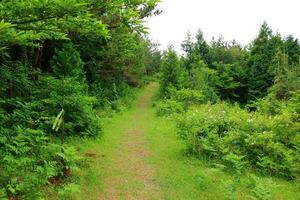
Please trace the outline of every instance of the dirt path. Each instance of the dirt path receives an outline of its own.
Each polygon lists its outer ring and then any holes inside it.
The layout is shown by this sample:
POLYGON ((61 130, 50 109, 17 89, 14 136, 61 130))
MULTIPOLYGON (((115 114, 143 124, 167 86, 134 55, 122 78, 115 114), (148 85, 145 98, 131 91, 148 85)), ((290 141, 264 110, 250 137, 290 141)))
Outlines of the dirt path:
POLYGON ((146 129, 144 122, 147 115, 147 109, 151 107, 151 99, 157 87, 154 83, 146 87, 146 89, 138 101, 137 106, 131 114, 126 118, 127 122, 123 124, 121 129, 122 133, 120 140, 116 148, 111 155, 109 164, 105 167, 104 172, 105 171, 102 196, 100 196, 99 200, 120 200, 124 199, 129 200, 144 200, 159 199, 159 188, 155 182, 155 176, 154 171, 151 166, 147 163, 147 159, 151 156, 145 135, 146 129))

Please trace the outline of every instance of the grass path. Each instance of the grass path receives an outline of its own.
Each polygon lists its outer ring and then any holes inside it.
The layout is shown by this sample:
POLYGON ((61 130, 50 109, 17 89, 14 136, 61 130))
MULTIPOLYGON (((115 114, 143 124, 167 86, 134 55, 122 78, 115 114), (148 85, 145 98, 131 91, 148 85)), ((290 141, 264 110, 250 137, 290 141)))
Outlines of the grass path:
POLYGON ((152 156, 147 139, 148 127, 145 122, 149 115, 149 110, 152 106, 151 100, 158 87, 156 84, 150 84, 143 90, 133 108, 124 113, 120 116, 115 117, 109 122, 104 125, 104 136, 94 141, 86 141, 81 150, 90 157, 92 163, 91 168, 81 174, 84 177, 83 190, 80 195, 76 197, 79 199, 115 200, 130 199, 161 199, 158 184, 155 179, 153 167, 149 163, 149 158, 152 156))
POLYGON ((184 145, 176 137, 174 123, 169 120, 156 117, 152 103, 152 98, 159 86, 155 84, 149 84, 141 93, 137 101, 131 109, 105 123, 103 137, 93 140, 88 140, 76 145, 88 157, 91 162, 91 166, 85 170, 80 171, 81 183, 81 192, 72 198, 81 200, 179 200, 220 199, 254 199, 255 194, 272 199, 297 199, 300 187, 299 185, 280 180, 276 180, 269 178, 259 178, 259 186, 253 186, 255 180, 251 180, 245 175, 237 184, 234 174, 229 174, 217 169, 208 167, 199 160, 184 155, 184 145))
POLYGON ((154 175, 152 167, 147 163, 147 159, 151 156, 145 136, 147 131, 144 121, 148 114, 147 110, 151 105, 151 98, 157 86, 155 85, 149 85, 146 89, 138 101, 136 108, 118 124, 115 125, 121 127, 121 133, 117 148, 112 153, 110 162, 105 166, 103 192, 100 196, 100 200, 134 199, 159 199, 159 191, 154 179, 155 175, 154 175))

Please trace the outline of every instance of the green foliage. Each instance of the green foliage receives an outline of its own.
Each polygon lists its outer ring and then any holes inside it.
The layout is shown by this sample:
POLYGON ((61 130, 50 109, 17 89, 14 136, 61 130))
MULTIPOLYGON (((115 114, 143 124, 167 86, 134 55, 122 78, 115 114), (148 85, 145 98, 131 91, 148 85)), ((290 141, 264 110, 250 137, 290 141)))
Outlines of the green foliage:
POLYGON ((186 64, 186 62, 179 63, 178 57, 175 51, 169 48, 162 60, 161 75, 161 79, 160 96, 163 98, 170 98, 179 101, 181 101, 184 105, 186 107, 193 104, 198 104, 202 102, 211 101, 215 101, 217 98, 215 86, 216 74, 214 70, 208 68, 206 64, 201 60, 193 60, 188 68, 182 66, 182 64, 186 64))
MULTIPOLYGON (((16 126, 12 129, 4 128, 3 125, 9 121, 4 121, 1 128, 1 140, 0 147, 1 157, 0 161, 1 165, 0 180, 0 186, 8 197, 21 197, 25 199, 36 199, 41 196, 40 190, 45 184, 49 183, 50 178, 55 177, 63 177, 65 169, 72 170, 75 163, 76 158, 67 153, 70 151, 69 147, 63 147, 64 153, 61 152, 62 148, 58 145, 51 142, 50 139, 43 131, 26 128, 20 126, 16 126), (60 164, 64 160, 65 165, 60 164)), ((15 112, 12 117, 17 114, 15 112)))
POLYGON ((194 50, 194 44, 192 35, 190 31, 188 31, 185 39, 182 43, 181 46, 182 50, 186 53, 187 59, 191 59, 192 54, 194 50))
POLYGON ((247 183, 248 181, 248 186, 251 190, 252 194, 251 195, 252 198, 255 198, 261 200, 267 200, 271 198, 270 192, 270 188, 274 188, 276 185, 270 178, 266 181, 264 182, 263 183, 262 178, 252 175, 251 174, 248 178, 247 183))
POLYGON ((294 178, 299 176, 299 166, 300 162, 299 157, 299 140, 298 135, 299 131, 299 124, 294 122, 292 114, 287 112, 275 117, 271 117, 256 113, 249 113, 236 106, 231 106, 223 103, 214 105, 204 105, 196 109, 190 111, 178 118, 178 133, 181 138, 185 140, 190 150, 196 154, 209 158, 223 164, 228 167, 239 171, 248 167, 259 170, 268 174, 290 178, 294 178))
POLYGON ((123 82, 112 83, 111 85, 104 83, 94 82, 91 88, 93 96, 94 96, 98 99, 97 100, 94 104, 96 108, 103 110, 107 110, 109 112, 121 111, 122 109, 130 104, 133 98, 135 98, 136 92, 127 84, 123 82))
POLYGON ((1 98, 5 99, 10 98, 16 98, 21 96, 26 97, 30 94, 30 89, 33 85, 28 76, 29 72, 31 69, 31 67, 25 64, 25 65, 19 62, 5 62, 1 64, 0 73, 0 77, 1 75, 0 84, 1 84, 0 93, 1 98))
MULTIPOLYGON (((299 140, 298 136, 299 130, 299 59, 299 43, 291 35, 284 39, 278 34, 274 35, 268 25, 264 22, 257 37, 247 49, 233 41, 229 44, 221 36, 217 41, 213 39, 209 45, 204 39, 201 30, 196 35, 196 44, 190 32, 182 45, 185 55, 181 58, 180 67, 176 67, 174 59, 165 59, 165 63, 170 63, 168 69, 162 64, 162 69, 166 69, 161 87, 162 93, 161 98, 169 101, 162 102, 158 108, 160 113, 173 113, 178 109, 169 109, 180 104, 185 109, 177 111, 181 115, 172 115, 178 122, 178 134, 186 143, 189 150, 194 153, 211 160, 221 168, 226 167, 240 173, 248 168, 267 174, 292 179, 299 177, 299 140), (247 109, 243 109, 236 105, 229 105, 235 101, 247 109), (216 103, 218 99, 228 102, 216 103), (211 102, 204 105, 200 105, 207 102, 211 102), (169 83, 166 88, 165 82, 169 83), (166 108, 164 112, 162 108, 166 108)), ((256 198, 264 199, 268 195, 260 192, 258 187, 254 192, 256 198)), ((233 187, 232 194, 236 197, 236 192, 233 187)))
POLYGON ((216 96, 223 100, 233 102, 237 102, 244 105, 263 97, 267 96, 269 90, 274 84, 274 82, 281 82, 283 85, 277 84, 284 96, 284 91, 288 91, 287 86, 291 89, 297 85, 295 79, 298 75, 294 75, 293 81, 292 76, 298 68, 299 58, 299 42, 291 36, 283 38, 278 34, 273 34, 267 23, 264 22, 257 37, 248 47, 243 47, 234 40, 230 42, 225 41, 221 35, 216 41, 213 37, 212 42, 208 43, 204 40, 203 31, 199 30, 195 35, 196 39, 195 43, 192 35, 189 31, 186 38, 182 44, 182 48, 185 54, 181 59, 181 71, 179 76, 183 77, 183 86, 195 89, 201 87, 202 92, 207 93, 210 101, 217 100, 216 96), (291 80, 290 82, 279 81, 285 75, 284 80, 291 80), (290 71, 289 79, 285 76, 290 71), (204 87, 205 83, 208 86, 204 87))
MULTIPOLYGON (((212 39, 210 46, 209 52, 210 58, 212 62, 216 63, 233 64, 238 62, 245 58, 242 57, 246 54, 246 53, 242 47, 241 45, 237 44, 234 40, 230 42, 225 41, 223 37, 221 36, 216 40, 212 39)), ((210 64, 214 65, 213 63, 210 64)))
POLYGON ((60 197, 60 198, 65 199, 71 199, 75 197, 80 191, 80 190, 79 186, 73 183, 71 183, 67 185, 66 184, 64 188, 60 189, 58 193, 59 193, 60 197))
POLYGON ((66 77, 71 77, 75 79, 80 82, 83 82, 85 77, 84 71, 84 64, 80 57, 80 54, 74 48, 71 43, 67 43, 63 45, 63 46, 60 50, 56 49, 55 53, 52 59, 51 65, 53 66, 53 71, 55 76, 62 79, 66 77))
MULTIPOLYGON (((132 86, 139 86, 143 84, 142 79, 148 72, 152 75, 157 72, 160 61, 160 53, 145 36, 146 28, 143 23, 143 18, 161 13, 156 8, 158 0, 141 0, 133 1, 119 0, 113 1, 99 0, 17 0, 11 1, 5 0, 0 2, 0 144, 0 199, 42 199, 41 188, 47 185, 64 183, 71 170, 77 167, 78 153, 64 141, 64 137, 81 136, 97 136, 101 131, 101 125, 97 109, 105 109, 110 106, 115 110, 121 110, 133 95, 132 86), (61 136, 61 142, 56 136, 61 136)), ((61 189, 63 198, 69 199, 77 189, 71 183, 67 183, 65 189, 61 189)))
POLYGON ((195 36, 196 38, 195 49, 195 53, 197 57, 204 61, 205 61, 205 63, 209 64, 211 63, 210 52, 209 46, 205 40, 203 34, 202 30, 199 29, 195 36))
MULTIPOLYGON (((247 49, 233 41, 229 43, 224 41, 222 37, 209 43, 205 41, 202 31, 198 31, 195 43, 190 32, 182 45, 185 55, 180 58, 171 47, 162 56, 156 45, 146 38, 146 28, 143 23, 143 19, 161 13, 155 8, 159 0, 66 0, 5 0, 0 2, 0 153, 0 198, 21 199, 37 199, 42 197, 39 191, 45 185, 57 180, 64 182, 69 170, 76 168, 77 152, 64 143, 64 137, 81 136, 95 136, 101 132, 101 123, 98 114, 100 109, 105 112, 119 111, 135 96, 132 87, 142 86, 145 75, 154 75, 160 71, 161 86, 160 93, 162 101, 157 104, 158 115, 182 114, 178 123, 179 134, 187 143, 192 152, 213 159, 219 167, 226 166, 239 172, 246 168, 250 167, 269 174, 293 179, 299 175, 299 125, 300 121, 299 68, 299 58, 300 48, 299 41, 291 36, 283 38, 278 34, 274 35, 266 23, 263 24, 257 38, 247 49), (249 103, 244 107, 258 111, 253 113, 225 103, 200 105, 207 102, 216 103, 218 99, 245 104, 249 103), (59 145, 58 134, 62 137, 59 145), (190 110, 199 107, 194 111, 190 110)), ((77 192, 76 184, 68 183, 60 192, 64 199, 72 198, 77 192)), ((253 190, 254 196, 260 199, 267 198, 268 194, 264 193, 258 184, 253 190)), ((231 188, 232 194, 236 193, 234 182, 231 188)))
POLYGON ((34 98, 27 106, 32 110, 41 114, 38 116, 43 116, 45 123, 40 125, 39 127, 48 132, 52 132, 51 128, 56 115, 64 109, 64 114, 63 118, 64 122, 64 130, 66 135, 79 135, 77 136, 98 135, 101 129, 99 119, 93 110, 93 106, 97 99, 88 95, 88 85, 84 79, 83 70, 83 65, 78 53, 74 50, 69 50, 73 48, 69 45, 63 47, 61 51, 56 51, 53 61, 53 66, 56 77, 48 76, 41 76, 37 82, 36 90, 34 92, 34 98))
POLYGON ((294 38, 292 35, 289 35, 289 36, 285 38, 283 46, 283 50, 288 56, 288 64, 291 65, 295 65, 300 64, 299 62, 299 58, 300 50, 299 40, 294 38))
POLYGON ((167 116, 178 113, 181 113, 187 110, 189 106, 196 105, 198 105, 204 102, 204 98, 205 98, 202 92, 197 90, 187 89, 185 89, 177 90, 173 88, 168 88, 170 89, 166 92, 170 95, 168 99, 163 99, 156 104, 156 111, 158 116, 167 116))
MULTIPOLYGON (((37 94, 37 99, 30 104, 31 109, 38 111, 41 115, 47 119, 54 119, 61 110, 62 108, 65 112, 64 117, 64 126, 66 135, 71 135, 84 136, 91 135, 95 136, 99 133, 101 129, 99 120, 93 109, 93 105, 97 100, 93 97, 88 96, 87 91, 87 86, 79 83, 72 78, 68 78, 58 79, 50 77, 45 77, 40 80, 40 85, 47 86, 45 90, 38 90, 37 94)), ((41 126, 50 132, 53 120, 52 122, 52 120, 41 126)))
POLYGON ((180 78, 181 72, 179 60, 175 51, 170 47, 167 52, 166 51, 163 57, 163 60, 161 68, 161 78, 160 76, 161 82, 161 91, 160 91, 162 95, 166 95, 166 94, 171 87, 173 87, 177 89, 179 89, 181 86, 180 78))
POLYGON ((64 40, 68 39, 67 34, 70 30, 86 34, 90 33, 99 34, 104 37, 108 37, 108 32, 104 24, 91 13, 88 5, 88 1, 75 0, 69 1, 43 0, 43 1, 28 0, 24 1, 2 1, 0 9, 0 19, 16 28, 10 30, 16 37, 16 41, 14 37, 8 37, 6 40, 6 44, 28 45, 32 46, 38 45, 40 41, 47 39, 64 40))
POLYGON ((274 93, 275 97, 280 100, 286 100, 290 98, 294 93, 300 90, 299 84, 300 86, 300 82, 299 73, 300 75, 299 69, 293 69, 282 73, 282 74, 277 76, 275 80, 275 84, 270 88, 270 92, 273 93, 274 93))
POLYGON ((180 89, 182 90, 177 90, 172 93, 171 98, 179 102, 182 102, 184 106, 185 110, 186 108, 187 110, 188 106, 200 104, 204 102, 204 96, 202 92, 197 90, 187 89, 180 89))
POLYGON ((187 84, 188 88, 192 88, 194 90, 198 90, 200 93, 201 91, 204 96, 204 101, 206 102, 211 101, 209 102, 214 102, 218 99, 216 85, 217 80, 218 82, 216 71, 213 69, 208 68, 206 64, 201 60, 200 60, 196 63, 194 63, 191 71, 190 76, 187 81, 189 83, 187 84))
POLYGON ((299 86, 300 81, 299 74, 299 66, 288 66, 287 62, 285 55, 279 55, 283 56, 283 60, 278 69, 278 75, 276 76, 274 85, 269 89, 269 94, 265 97, 255 102, 254 105, 261 113, 265 113, 270 115, 274 115, 282 113, 288 110, 291 112, 296 112, 294 110, 297 105, 298 100, 296 100, 300 89, 299 86))
POLYGON ((255 99, 260 98, 266 96, 268 88, 272 85, 275 76, 273 68, 274 66, 272 62, 276 54, 278 46, 277 42, 282 43, 281 38, 272 35, 272 31, 266 23, 264 23, 261 28, 258 37, 254 41, 252 46, 248 63, 247 73, 248 77, 247 83, 249 91, 249 99, 255 99))
POLYGON ((168 116, 172 114, 181 113, 184 111, 184 107, 182 103, 175 100, 172 100, 168 99, 159 102, 155 105, 156 107, 156 114, 159 116, 168 116))
POLYGON ((245 76, 243 69, 239 66, 232 64, 226 64, 218 63, 220 64, 216 64, 217 79, 215 84, 217 89, 218 93, 222 100, 233 101, 237 101, 241 100, 241 96, 240 91, 242 91, 244 86, 243 87, 243 83, 241 83, 241 79, 245 76))

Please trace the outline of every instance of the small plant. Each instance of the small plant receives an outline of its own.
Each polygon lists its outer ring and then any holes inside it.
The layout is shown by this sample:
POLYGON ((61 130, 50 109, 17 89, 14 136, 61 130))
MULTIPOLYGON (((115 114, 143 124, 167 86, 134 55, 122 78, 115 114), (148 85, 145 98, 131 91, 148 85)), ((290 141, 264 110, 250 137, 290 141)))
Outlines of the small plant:
POLYGON ((201 189, 205 189, 209 186, 207 184, 208 182, 207 177, 203 174, 202 173, 197 175, 193 178, 195 183, 197 187, 197 188, 201 189))
POLYGON ((250 175, 247 180, 248 180, 248 186, 251 191, 252 192, 251 197, 259 200, 266 200, 271 199, 270 191, 270 187, 275 187, 273 182, 269 179, 265 183, 264 180, 254 175, 250 175))
POLYGON ((71 183, 64 186, 64 187, 59 190, 59 192, 58 192, 61 199, 73 199, 76 195, 77 194, 81 191, 80 190, 79 186, 73 183, 71 183))
POLYGON ((233 180, 227 181, 224 183, 225 197, 226 200, 234 200, 238 199, 238 193, 237 189, 240 184, 240 180, 239 177, 236 176, 233 180))
POLYGON ((156 105, 156 114, 159 116, 168 116, 175 113, 182 113, 184 110, 183 104, 177 101, 171 100, 165 100, 158 102, 156 105))

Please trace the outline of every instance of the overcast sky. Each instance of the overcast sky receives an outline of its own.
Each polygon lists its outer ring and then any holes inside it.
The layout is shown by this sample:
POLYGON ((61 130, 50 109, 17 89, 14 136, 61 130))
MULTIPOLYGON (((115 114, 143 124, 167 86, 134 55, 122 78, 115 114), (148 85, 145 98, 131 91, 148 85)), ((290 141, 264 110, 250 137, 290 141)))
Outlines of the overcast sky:
POLYGON ((150 38, 162 44, 161 49, 165 49, 169 44, 173 44, 178 51, 180 48, 180 44, 184 39, 188 29, 194 34, 200 28, 203 30, 205 38, 210 41, 213 36, 223 35, 226 40, 236 39, 236 41, 244 45, 250 43, 256 36, 263 21, 267 22, 274 32, 278 31, 284 36, 291 34, 300 39, 300 0, 163 0, 158 7, 164 12, 158 16, 151 18, 147 23, 149 28, 150 38))

